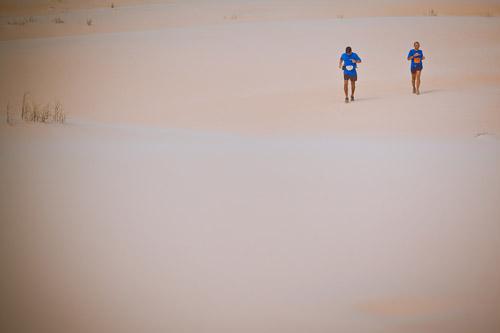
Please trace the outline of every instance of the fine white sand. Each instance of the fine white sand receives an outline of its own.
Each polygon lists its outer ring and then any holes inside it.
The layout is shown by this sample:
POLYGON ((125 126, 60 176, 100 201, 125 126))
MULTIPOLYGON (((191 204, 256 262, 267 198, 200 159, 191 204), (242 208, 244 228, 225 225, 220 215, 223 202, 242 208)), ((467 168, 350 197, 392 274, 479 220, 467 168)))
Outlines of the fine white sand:
POLYGON ((97 2, 99 1, 9 1, 0 4, 0 249, 0 332, 372 332, 491 333, 500 331, 500 66, 499 1, 447 1, 410 3, 387 1, 382 5, 365 0, 362 6, 343 6, 337 1, 150 1, 140 4, 136 1, 97 2), (27 124, 19 119, 23 95, 29 91, 34 104, 61 102, 67 115, 66 125, 27 124), (337 68, 339 55, 348 44, 361 56, 356 103, 343 103, 342 72, 337 68), (414 40, 419 40, 426 56, 421 96, 412 95, 407 54, 414 40), (14 126, 5 124, 7 103, 13 113, 14 126), (36 19, 22 25, 8 23, 32 15, 36 19), (439 16, 423 16, 432 7, 439 16), (54 24, 52 18, 61 17, 64 23, 54 24))

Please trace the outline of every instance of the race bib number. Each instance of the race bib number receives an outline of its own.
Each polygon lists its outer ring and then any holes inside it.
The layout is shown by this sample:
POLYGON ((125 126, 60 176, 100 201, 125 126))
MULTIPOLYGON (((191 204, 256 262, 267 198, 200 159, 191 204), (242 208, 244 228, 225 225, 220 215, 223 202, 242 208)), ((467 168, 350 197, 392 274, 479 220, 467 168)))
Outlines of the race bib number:
POLYGON ((346 66, 346 70, 348 71, 352 71, 354 68, 355 67, 351 65, 347 65, 349 66, 346 66))
POLYGON ((421 63, 421 59, 419 56, 418 58, 414 58, 414 63, 421 63))

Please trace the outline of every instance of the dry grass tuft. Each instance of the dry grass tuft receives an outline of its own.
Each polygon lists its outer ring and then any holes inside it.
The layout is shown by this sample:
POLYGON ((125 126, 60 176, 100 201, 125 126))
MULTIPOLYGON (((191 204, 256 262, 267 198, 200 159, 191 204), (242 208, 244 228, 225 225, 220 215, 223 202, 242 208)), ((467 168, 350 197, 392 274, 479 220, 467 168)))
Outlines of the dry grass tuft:
POLYGON ((35 17, 31 16, 27 17, 24 17, 20 19, 16 19, 8 21, 7 24, 10 25, 25 26, 23 25, 35 23, 36 21, 35 17))
POLYGON ((54 122, 63 124, 65 121, 65 114, 61 104, 59 103, 61 102, 56 102, 54 110, 53 120, 54 122))
POLYGON ((57 17, 53 19, 53 22, 56 24, 62 24, 66 22, 60 17, 57 17))
POLYGON ((45 105, 35 104, 32 101, 31 95, 29 93, 25 93, 23 99, 21 114, 21 119, 26 122, 49 123, 58 123, 63 124, 65 121, 65 115, 64 111, 60 102, 53 103, 49 103, 45 105))
POLYGON ((13 116, 11 113, 11 110, 10 103, 7 104, 6 115, 6 121, 8 125, 12 126, 14 125, 14 121, 13 116))
POLYGON ((428 16, 438 16, 437 10, 436 12, 435 10, 431 8, 428 12, 427 15, 428 16))

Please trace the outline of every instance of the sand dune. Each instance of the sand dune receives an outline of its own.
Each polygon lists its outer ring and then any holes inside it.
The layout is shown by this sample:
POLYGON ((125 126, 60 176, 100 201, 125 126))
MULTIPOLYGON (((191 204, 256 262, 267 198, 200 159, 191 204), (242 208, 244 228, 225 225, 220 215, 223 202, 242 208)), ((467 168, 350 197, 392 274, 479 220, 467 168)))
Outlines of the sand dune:
POLYGON ((0 272, 0 332, 322 332, 364 332, 491 333, 500 331, 500 68, 499 1, 359 2, 347 5, 339 1, 113 1, 74 1, 7 1, 0 2, 0 272), (356 102, 344 104, 338 57, 348 44, 362 57, 356 102), (27 124, 19 119, 23 98, 28 91, 33 105, 60 102, 68 116, 65 124, 27 124), (414 40, 420 40, 426 56, 421 96, 412 95, 406 55, 414 40), (8 104, 13 125, 4 123, 8 104), (12 24, 31 15, 35 18, 24 24, 12 24), (440 15, 428 16, 430 7, 440 15), (52 22, 58 16, 64 23, 52 22))
POLYGON ((233 135, 157 129, 96 126, 39 127, 35 126, 7 128, 1 130, 2 244, 8 251, 2 251, 5 317, 2 321, 6 331, 66 332, 143 331, 225 332, 278 331, 415 332, 424 327, 428 332, 494 332, 499 326, 499 248, 500 146, 497 138, 441 140, 324 137, 292 138, 247 138, 233 135))
POLYGON ((66 0, 48 1, 31 0, 19 1, 3 0, 0 4, 0 40, 24 38, 64 36, 68 35, 139 31, 178 27, 195 27, 211 25, 231 25, 243 22, 265 22, 293 20, 338 19, 363 17, 432 16, 469 16, 496 17, 500 16, 500 3, 496 0, 469 1, 465 0, 422 0, 414 2, 394 0, 349 2, 337 0, 275 0, 271 1, 259 0, 241 0, 237 1, 221 0, 216 1, 202 0, 179 1, 157 0, 139 1, 135 0, 97 1, 66 0), (57 18, 61 24, 54 23, 57 18))
POLYGON ((0 44, 3 78, 0 91, 0 100, 4 106, 8 103, 19 109, 25 92, 31 92, 35 103, 47 103, 51 99, 59 99, 70 112, 68 120, 119 123, 140 123, 150 126, 162 126, 245 132, 329 133, 333 132, 364 133, 456 134, 472 136, 479 132, 499 133, 499 98, 500 67, 490 65, 500 58, 499 38, 500 20, 496 18, 387 18, 251 23, 232 25, 168 29, 145 32, 108 34, 41 40, 18 41, 0 44), (338 58, 346 44, 351 44, 364 60, 359 71, 358 95, 360 104, 343 105, 341 72, 337 68, 338 58), (409 73, 406 55, 414 39, 420 39, 429 59, 423 74, 423 95, 417 100, 410 94, 409 73), (405 34, 414 26, 421 27, 418 34, 405 34), (462 34, 455 34, 464 26, 470 27, 462 34))

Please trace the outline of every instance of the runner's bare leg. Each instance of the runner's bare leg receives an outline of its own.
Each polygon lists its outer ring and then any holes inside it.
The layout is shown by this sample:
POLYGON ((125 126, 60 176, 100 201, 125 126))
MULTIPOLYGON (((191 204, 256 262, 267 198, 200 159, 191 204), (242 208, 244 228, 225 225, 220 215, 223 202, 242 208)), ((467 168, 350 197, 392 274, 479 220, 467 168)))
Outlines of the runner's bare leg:
POLYGON ((416 84, 417 94, 421 93, 420 92, 420 90, 421 78, 420 80, 421 75, 421 71, 417 71, 416 74, 416 84))

